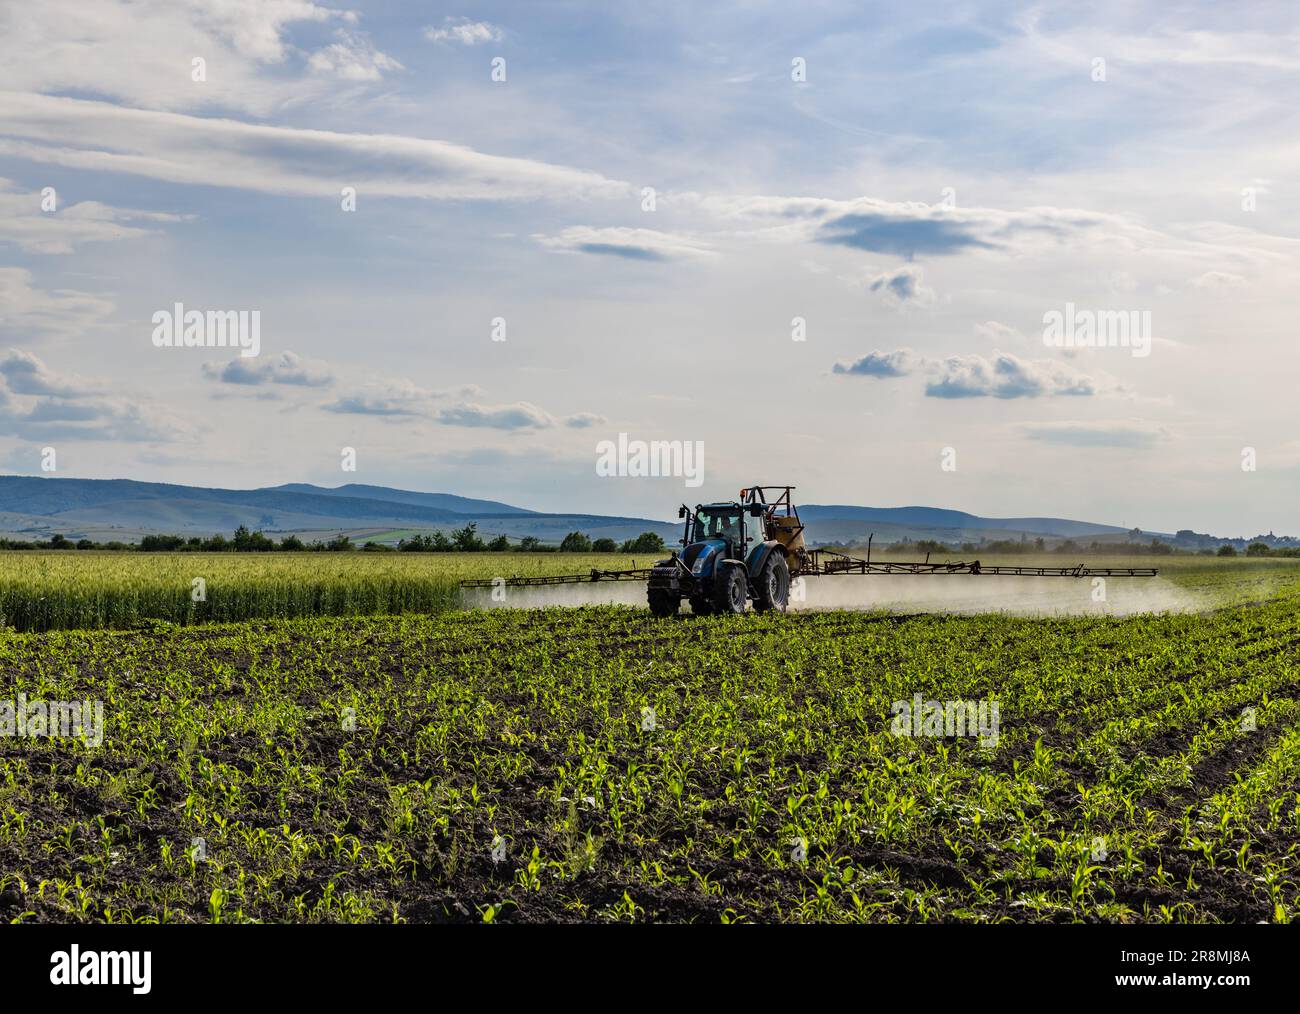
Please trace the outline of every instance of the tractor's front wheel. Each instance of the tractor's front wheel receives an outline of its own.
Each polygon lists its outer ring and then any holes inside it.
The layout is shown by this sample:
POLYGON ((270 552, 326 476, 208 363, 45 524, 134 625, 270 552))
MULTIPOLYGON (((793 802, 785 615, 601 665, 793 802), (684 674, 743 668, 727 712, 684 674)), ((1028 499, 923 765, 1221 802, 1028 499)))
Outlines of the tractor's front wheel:
POLYGON ((650 611, 654 616, 664 618, 675 616, 678 612, 681 597, 670 592, 660 589, 650 588, 648 592, 648 603, 650 611))
POLYGON ((737 565, 730 565, 723 568, 721 573, 717 575, 714 602, 715 611, 724 614, 741 614, 745 612, 748 594, 746 578, 743 568, 737 565))
POLYGON ((790 587, 790 576, 789 569, 783 554, 780 550, 774 549, 770 552, 759 578, 755 603, 756 610, 763 611, 778 610, 783 612, 787 609, 790 587))

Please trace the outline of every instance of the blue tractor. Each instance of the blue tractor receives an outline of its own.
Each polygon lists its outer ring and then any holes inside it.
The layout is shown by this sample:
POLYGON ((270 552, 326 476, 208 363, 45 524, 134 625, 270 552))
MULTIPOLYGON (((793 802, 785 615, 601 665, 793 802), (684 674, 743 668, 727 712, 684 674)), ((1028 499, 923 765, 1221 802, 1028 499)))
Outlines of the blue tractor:
POLYGON ((676 616, 684 599, 696 615, 744 613, 751 600, 756 611, 786 610, 790 598, 792 580, 835 575, 1008 575, 1026 577, 1155 577, 1159 572, 1153 568, 1050 567, 1018 565, 985 566, 979 561, 931 561, 929 552, 924 561, 872 560, 870 538, 865 559, 827 548, 806 549, 803 529, 789 486, 751 487, 741 490, 739 500, 680 507, 678 516, 686 520, 682 550, 648 568, 621 570, 590 569, 589 573, 463 580, 463 588, 591 583, 600 581, 648 580, 648 606, 656 617, 676 616))
POLYGON ((790 487, 752 487, 742 490, 740 500, 697 505, 694 511, 682 504, 678 517, 685 519, 683 550, 656 564, 649 572, 647 597, 651 613, 666 618, 677 613, 684 599, 696 615, 742 614, 751 600, 758 611, 785 610, 789 599, 792 572, 797 573, 806 558, 799 519, 790 497, 790 487), (784 489, 784 494, 769 503, 765 496, 768 490, 784 489))

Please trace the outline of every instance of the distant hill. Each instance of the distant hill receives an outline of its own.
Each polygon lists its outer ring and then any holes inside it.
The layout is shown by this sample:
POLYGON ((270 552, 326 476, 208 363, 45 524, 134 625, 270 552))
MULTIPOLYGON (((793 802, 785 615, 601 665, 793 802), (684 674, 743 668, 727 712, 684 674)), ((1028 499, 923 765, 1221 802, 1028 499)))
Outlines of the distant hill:
POLYGON ((348 484, 334 488, 323 487, 302 483, 292 483, 270 488, 270 490, 338 497, 369 499, 431 507, 450 511, 460 514, 535 514, 536 512, 495 501, 472 499, 451 494, 418 492, 361 484, 348 484))
POLYGON ((1007 538, 1009 533, 1056 538, 1074 538, 1124 535, 1131 530, 1117 526, 1047 517, 987 518, 956 510, 917 506, 888 508, 809 504, 799 508, 800 518, 811 528, 821 528, 823 522, 853 522, 874 529, 879 536, 884 528, 921 532, 970 532, 972 542, 980 537, 1007 538))
MULTIPOLYGON (((69 537, 129 541, 151 533, 173 533, 191 536, 230 532, 242 525, 274 535, 293 533, 312 539, 345 535, 391 543, 414 531, 450 530, 474 522, 483 535, 505 534, 516 540, 528 535, 553 544, 572 531, 619 541, 653 530, 673 546, 681 536, 681 524, 643 518, 574 513, 544 513, 496 501, 354 483, 332 488, 298 482, 248 491, 118 479, 103 480, 0 475, 0 534, 15 538, 46 538, 57 532, 69 537)), ((810 504, 799 507, 810 545, 864 543, 874 533, 877 544, 920 539, 974 543, 996 539, 1078 539, 1123 540, 1129 531, 1116 526, 1045 517, 986 518, 955 510, 916 506, 888 508, 810 504)))
POLYGON ((69 537, 131 541, 151 532, 196 535, 231 532, 241 525, 276 535, 291 532, 311 538, 329 538, 336 534, 357 534, 380 541, 395 541, 409 531, 449 530, 473 522, 484 535, 505 534, 516 540, 529 536, 556 543, 570 531, 582 531, 593 538, 606 537, 621 541, 651 530, 674 540, 680 534, 678 525, 648 519, 584 514, 546 514, 495 501, 356 484, 328 488, 296 483, 254 490, 236 490, 120 480, 0 476, 0 534, 16 538, 45 538, 57 532, 69 537))

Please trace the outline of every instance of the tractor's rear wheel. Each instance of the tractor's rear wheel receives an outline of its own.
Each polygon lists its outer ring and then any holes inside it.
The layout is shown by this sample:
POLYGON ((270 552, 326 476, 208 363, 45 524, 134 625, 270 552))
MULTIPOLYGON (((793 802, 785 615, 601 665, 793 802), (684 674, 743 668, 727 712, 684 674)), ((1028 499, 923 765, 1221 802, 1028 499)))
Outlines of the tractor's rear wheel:
POLYGON ((721 573, 717 575, 714 602, 715 611, 724 614, 741 614, 745 612, 748 594, 746 578, 743 568, 735 564, 723 568, 721 573))
POLYGON ((790 572, 783 553, 774 548, 770 553, 759 578, 755 603, 756 610, 761 611, 778 610, 784 612, 788 604, 790 585, 790 572))
POLYGON ((661 589, 649 588, 648 593, 648 603, 651 613, 657 617, 665 618, 674 616, 678 613, 680 602, 680 596, 661 589))

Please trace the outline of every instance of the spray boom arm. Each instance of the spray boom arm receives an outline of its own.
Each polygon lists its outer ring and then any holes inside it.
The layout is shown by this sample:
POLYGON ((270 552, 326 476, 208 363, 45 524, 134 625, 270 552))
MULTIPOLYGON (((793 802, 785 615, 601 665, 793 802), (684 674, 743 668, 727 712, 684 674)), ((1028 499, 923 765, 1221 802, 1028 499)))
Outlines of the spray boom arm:
MULTIPOLYGON (((740 490, 739 506, 761 505, 771 537, 781 543, 789 560, 790 573, 803 577, 833 576, 846 574, 873 575, 921 575, 964 574, 984 576, 1084 577, 1153 577, 1159 575, 1156 568, 1090 568, 1080 564, 1073 567, 1052 567, 1008 565, 983 566, 980 561, 930 562, 928 553, 924 561, 873 561, 871 555, 872 533, 865 560, 827 549, 804 549, 802 535, 804 529, 792 497, 793 486, 751 486, 740 490)), ((514 577, 503 580, 509 586, 549 585, 617 580, 648 580, 653 568, 635 568, 627 570, 591 570, 586 574, 533 577, 514 577)), ((461 581, 461 587, 470 588, 492 587, 502 579, 461 581)), ((684 504, 679 507, 678 518, 694 521, 697 515, 684 504)), ((671 560, 679 567, 686 568, 674 551, 671 560)))

